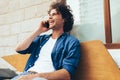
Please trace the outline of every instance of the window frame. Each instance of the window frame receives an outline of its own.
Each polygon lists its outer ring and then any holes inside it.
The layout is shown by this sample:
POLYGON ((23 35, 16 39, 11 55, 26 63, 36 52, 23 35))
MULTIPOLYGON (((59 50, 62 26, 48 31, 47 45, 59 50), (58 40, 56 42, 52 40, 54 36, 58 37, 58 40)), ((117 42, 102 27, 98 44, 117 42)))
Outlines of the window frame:
POLYGON ((109 49, 120 49, 120 43, 112 43, 112 35, 111 26, 112 28, 111 24, 111 20, 110 7, 110 0, 104 0, 104 20, 105 34, 106 39, 105 37, 106 41, 106 42, 105 46, 109 49))

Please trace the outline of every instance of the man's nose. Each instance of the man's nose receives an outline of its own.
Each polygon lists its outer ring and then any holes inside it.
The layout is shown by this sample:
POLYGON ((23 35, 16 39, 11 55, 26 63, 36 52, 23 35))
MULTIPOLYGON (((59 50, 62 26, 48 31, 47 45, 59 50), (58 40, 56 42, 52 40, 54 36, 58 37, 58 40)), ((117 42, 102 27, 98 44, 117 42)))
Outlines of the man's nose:
POLYGON ((52 17, 53 16, 49 15, 49 19, 52 19, 52 17))

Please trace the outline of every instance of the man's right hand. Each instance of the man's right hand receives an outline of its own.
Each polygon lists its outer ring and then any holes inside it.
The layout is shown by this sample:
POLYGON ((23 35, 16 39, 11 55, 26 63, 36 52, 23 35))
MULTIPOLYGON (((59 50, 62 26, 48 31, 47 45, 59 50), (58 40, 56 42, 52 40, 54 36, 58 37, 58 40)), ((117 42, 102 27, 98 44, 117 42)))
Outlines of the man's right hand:
POLYGON ((34 31, 38 33, 38 35, 49 30, 49 28, 46 28, 44 24, 49 21, 47 20, 45 21, 41 21, 38 27, 38 28, 34 31))

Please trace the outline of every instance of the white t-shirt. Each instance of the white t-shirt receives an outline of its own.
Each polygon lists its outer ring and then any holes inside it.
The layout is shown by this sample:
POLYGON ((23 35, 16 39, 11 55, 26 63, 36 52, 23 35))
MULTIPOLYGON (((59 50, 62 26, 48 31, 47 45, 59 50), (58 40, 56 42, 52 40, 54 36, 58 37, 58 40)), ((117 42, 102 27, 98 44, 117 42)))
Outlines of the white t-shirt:
POLYGON ((53 39, 50 37, 49 39, 44 45, 41 49, 39 56, 39 57, 36 61, 33 67, 29 68, 28 71, 35 71, 39 73, 50 72, 54 71, 55 70, 52 62, 51 55, 54 45, 57 39, 53 39))

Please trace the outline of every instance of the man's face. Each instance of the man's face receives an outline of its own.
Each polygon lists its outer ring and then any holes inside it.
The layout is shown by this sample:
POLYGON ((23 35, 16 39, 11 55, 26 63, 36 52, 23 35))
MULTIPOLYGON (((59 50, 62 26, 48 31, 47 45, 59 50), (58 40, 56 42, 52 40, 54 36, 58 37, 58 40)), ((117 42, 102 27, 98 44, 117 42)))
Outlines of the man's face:
POLYGON ((56 9, 52 9, 49 14, 49 24, 50 26, 48 27, 54 30, 56 30, 63 29, 64 21, 64 19, 63 19, 61 14, 56 11, 56 9))

